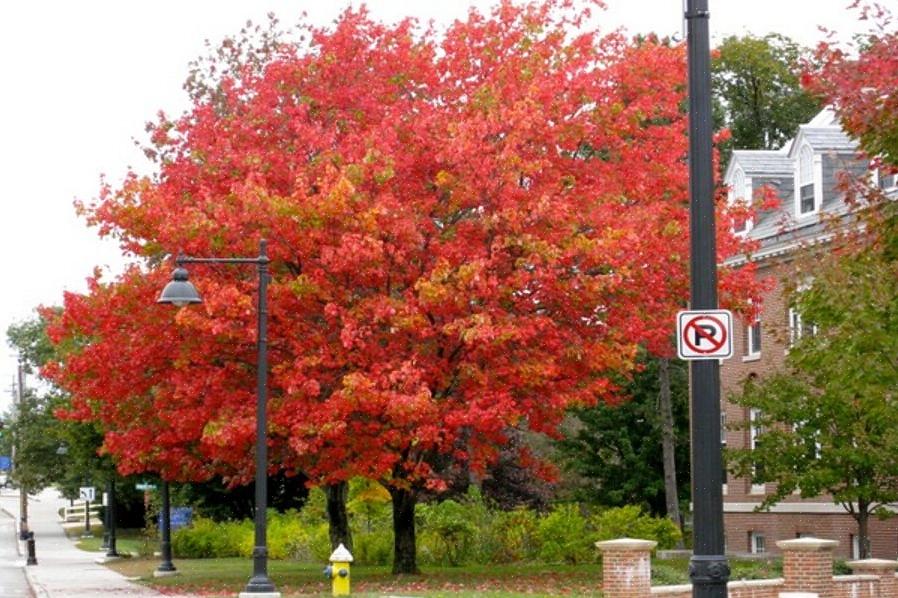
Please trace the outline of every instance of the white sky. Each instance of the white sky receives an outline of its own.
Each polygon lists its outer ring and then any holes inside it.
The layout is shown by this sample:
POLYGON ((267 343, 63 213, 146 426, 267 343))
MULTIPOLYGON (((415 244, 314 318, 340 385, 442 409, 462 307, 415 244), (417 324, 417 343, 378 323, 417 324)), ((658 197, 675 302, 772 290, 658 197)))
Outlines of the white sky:
MULTIPOLYGON (((0 239, 0 335, 4 336, 9 323, 29 318, 34 306, 60 304, 63 290, 84 291, 84 281, 96 265, 118 269, 123 260, 113 242, 103 242, 73 213, 72 200, 94 198, 103 172, 116 183, 130 164, 144 170, 145 161, 131 142, 133 138, 143 139, 143 125, 161 109, 174 116, 187 109, 186 97, 181 88, 189 61, 204 53, 203 40, 220 41, 224 36, 237 33, 247 19, 264 24, 267 12, 275 12, 284 24, 295 23, 303 10, 314 24, 329 24, 349 3, 344 0, 78 0, 1 0, 0 5, 0 239)), ((781 32, 808 46, 821 39, 818 24, 845 33, 861 29, 853 14, 845 9, 851 0, 710 0, 711 32, 715 39, 731 34, 781 32)), ((671 35, 682 30, 682 0, 607 0, 610 9, 600 18, 604 28, 671 35)), ((486 0, 369 0, 368 6, 374 17, 391 22, 407 15, 448 23, 465 15, 471 3, 483 9, 494 3, 486 0)), ((4 341, 0 349, 0 412, 7 408, 16 359, 4 341)))

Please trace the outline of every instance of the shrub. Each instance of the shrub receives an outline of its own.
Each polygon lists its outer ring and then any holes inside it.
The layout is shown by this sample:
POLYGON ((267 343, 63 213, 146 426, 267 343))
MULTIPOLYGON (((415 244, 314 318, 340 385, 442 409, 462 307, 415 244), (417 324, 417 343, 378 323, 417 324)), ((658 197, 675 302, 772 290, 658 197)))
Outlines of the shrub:
POLYGON ((539 517, 535 511, 524 508, 517 508, 510 511, 497 511, 490 513, 488 525, 483 528, 479 537, 484 539, 482 543, 478 542, 481 549, 477 562, 485 564, 492 563, 509 563, 536 559, 539 553, 540 543, 538 531, 539 517))
POLYGON ((177 556, 185 558, 212 558, 246 556, 251 556, 254 536, 252 521, 247 520, 236 522, 216 522, 210 519, 199 517, 193 520, 192 526, 175 530, 172 536, 172 550, 177 556))
POLYGON ((537 537, 540 543, 539 558, 544 561, 554 563, 563 562, 573 564, 581 563, 595 559, 594 540, 593 534, 588 533, 586 518, 582 515, 578 504, 562 504, 556 506, 549 514, 539 520, 537 528, 537 537))
POLYGON ((422 524, 421 543, 422 557, 433 563, 461 566, 469 553, 474 535, 479 531, 470 518, 468 506, 449 499, 433 504, 423 504, 418 506, 418 515, 422 524))
POLYGON ((594 540, 606 540, 624 537, 630 537, 656 541, 660 549, 673 548, 682 537, 680 530, 676 524, 667 518, 653 517, 643 512, 641 507, 633 505, 608 509, 590 518, 590 525, 595 531, 594 540))
POLYGON ((387 565, 392 562, 393 550, 393 535, 389 531, 383 530, 377 531, 365 531, 353 534, 353 552, 356 562, 367 565, 387 565))

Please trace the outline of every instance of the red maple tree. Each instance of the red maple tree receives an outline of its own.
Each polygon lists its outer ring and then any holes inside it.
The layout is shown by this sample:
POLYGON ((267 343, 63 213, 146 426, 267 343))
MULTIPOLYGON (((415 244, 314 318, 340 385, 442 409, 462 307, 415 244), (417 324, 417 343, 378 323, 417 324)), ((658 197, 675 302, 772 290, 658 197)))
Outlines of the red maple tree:
POLYGON ((856 0, 851 6, 858 11, 860 19, 870 23, 870 31, 848 44, 828 39, 817 46, 814 66, 804 76, 803 83, 813 91, 821 94, 833 105, 843 127, 860 141, 862 148, 874 161, 874 168, 881 160, 893 170, 898 164, 898 92, 898 34, 892 13, 882 4, 856 0))
MULTIPOLYGON (((153 303, 169 272, 161 257, 181 251, 193 255, 254 255, 260 236, 269 239, 271 257, 269 438, 272 470, 301 471, 317 484, 364 476, 381 481, 393 494, 397 573, 414 571, 414 504, 421 489, 440 490, 458 468, 482 473, 514 428, 552 435, 568 406, 619 400, 611 377, 631 371, 638 345, 660 353, 669 347, 675 313, 688 297, 688 214, 684 48, 583 29, 581 12, 562 0, 521 5, 503 1, 487 17, 474 11, 440 35, 409 20, 389 26, 372 21, 364 9, 346 11, 331 30, 311 29, 310 46, 284 45, 272 50, 262 67, 249 65, 222 79, 182 117, 154 124, 152 142, 161 163, 151 178, 130 174, 122 186, 104 188, 97 202, 81 207, 102 233, 115 235, 140 264, 110 283, 95 281, 86 295, 67 294, 63 311, 50 330, 54 341, 72 346, 46 374, 73 395, 69 417, 100 420, 122 473, 155 470, 168 479, 197 480, 218 473, 239 484, 251 480, 254 431, 255 282, 251 272, 226 267, 192 266, 191 278, 204 296, 204 305, 175 312, 153 303)), ((756 284, 750 267, 720 275, 724 299, 741 306, 756 284)), ((723 225, 718 244, 722 257, 744 249, 723 225)))

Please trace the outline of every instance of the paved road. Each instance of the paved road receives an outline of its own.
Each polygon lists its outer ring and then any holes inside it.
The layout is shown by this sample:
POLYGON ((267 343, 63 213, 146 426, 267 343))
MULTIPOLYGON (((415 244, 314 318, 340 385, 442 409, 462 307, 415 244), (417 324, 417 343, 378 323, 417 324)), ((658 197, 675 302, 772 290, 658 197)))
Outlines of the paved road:
POLYGON ((0 509, 0 596, 7 598, 33 597, 33 595, 28 584, 23 570, 24 558, 18 554, 14 517, 0 509))

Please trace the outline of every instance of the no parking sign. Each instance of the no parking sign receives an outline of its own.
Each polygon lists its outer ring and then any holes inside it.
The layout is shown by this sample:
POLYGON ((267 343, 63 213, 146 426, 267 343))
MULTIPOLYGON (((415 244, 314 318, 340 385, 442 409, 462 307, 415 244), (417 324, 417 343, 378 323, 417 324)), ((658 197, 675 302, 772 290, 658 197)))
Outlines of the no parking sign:
POLYGON ((703 310, 701 311, 680 311, 677 316, 677 340, 678 356, 685 360, 712 359, 725 359, 732 356, 732 314, 727 310, 703 310))

